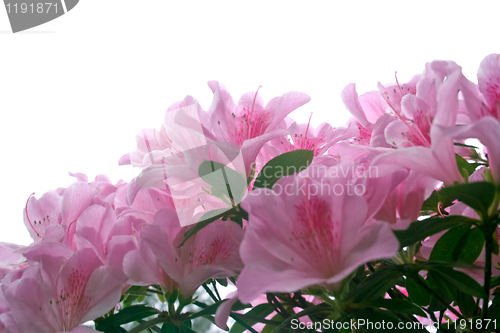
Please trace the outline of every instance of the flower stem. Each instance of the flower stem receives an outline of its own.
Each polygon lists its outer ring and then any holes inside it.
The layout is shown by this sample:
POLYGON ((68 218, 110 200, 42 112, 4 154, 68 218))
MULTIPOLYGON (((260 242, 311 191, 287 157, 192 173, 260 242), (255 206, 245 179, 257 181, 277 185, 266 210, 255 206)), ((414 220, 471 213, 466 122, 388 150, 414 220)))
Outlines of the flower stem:
POLYGON ((486 319, 488 316, 488 310, 490 291, 490 283, 492 272, 492 253, 493 235, 490 233, 484 236, 486 237, 485 242, 485 262, 484 283, 485 297, 483 303, 482 315, 482 319, 486 319))

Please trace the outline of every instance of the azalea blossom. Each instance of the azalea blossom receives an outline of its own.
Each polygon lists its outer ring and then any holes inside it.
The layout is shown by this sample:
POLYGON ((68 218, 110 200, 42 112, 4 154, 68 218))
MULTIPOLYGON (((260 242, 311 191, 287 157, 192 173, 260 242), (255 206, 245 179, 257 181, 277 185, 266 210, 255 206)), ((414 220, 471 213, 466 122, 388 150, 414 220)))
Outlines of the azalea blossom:
POLYGON ((134 283, 143 284, 160 284, 168 291, 179 289, 184 296, 191 296, 202 283, 211 278, 222 278, 234 276, 242 269, 242 263, 238 251, 242 236, 242 229, 235 222, 227 221, 217 221, 213 222, 188 239, 183 245, 179 247, 184 238, 184 234, 189 227, 181 227, 175 212, 170 210, 162 210, 157 213, 154 224, 145 226, 141 233, 141 247, 125 255, 124 262, 124 271, 134 283))
POLYGON ((122 285, 126 279, 122 272, 109 266, 104 266, 92 249, 84 249, 74 252, 64 244, 51 242, 40 242, 24 254, 31 266, 23 270, 13 272, 6 277, 2 283, 2 289, 10 308, 10 315, 21 332, 47 333, 58 332, 83 332, 89 329, 72 330, 87 321, 92 320, 110 311, 119 301, 121 295, 122 285))
POLYGON ((362 195, 348 195, 347 190, 341 195, 323 192, 320 188, 338 189, 347 178, 331 178, 317 170, 320 175, 313 177, 304 177, 300 175, 282 178, 278 183, 281 188, 288 188, 287 193, 277 193, 265 188, 256 195, 250 195, 242 203, 242 207, 250 214, 240 252, 245 266, 237 281, 238 297, 243 302, 249 302, 261 294, 268 292, 289 292, 315 285, 321 285, 328 289, 332 289, 358 266, 366 261, 393 256, 400 245, 387 224, 378 222, 366 223, 370 215, 369 204, 362 195), (303 192, 313 187, 318 190, 315 194, 303 192))

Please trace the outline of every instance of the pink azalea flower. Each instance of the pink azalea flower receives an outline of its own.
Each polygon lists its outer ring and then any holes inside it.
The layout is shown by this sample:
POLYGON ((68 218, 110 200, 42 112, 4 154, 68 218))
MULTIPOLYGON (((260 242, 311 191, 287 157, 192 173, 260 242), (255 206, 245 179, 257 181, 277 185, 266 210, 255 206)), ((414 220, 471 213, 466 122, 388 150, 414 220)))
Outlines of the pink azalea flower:
POLYGON ((237 280, 238 296, 242 302, 249 302, 265 292, 291 292, 314 285, 319 285, 331 289, 361 264, 370 260, 394 256, 399 245, 397 240, 386 223, 366 223, 370 215, 369 202, 361 195, 348 195, 347 188, 341 195, 329 194, 325 188, 340 190, 347 178, 339 177, 329 177, 317 167, 311 167, 302 174, 283 178, 278 182, 279 188, 287 190, 277 193, 265 188, 246 198, 242 206, 249 214, 249 219, 240 251, 245 267, 237 280), (318 174, 312 177, 304 176, 308 170, 318 174), (316 192, 308 192, 313 186, 316 192))
POLYGON ((120 181, 114 186, 106 175, 98 175, 93 182, 88 183, 86 175, 80 173, 74 174, 69 174, 78 179, 78 182, 72 184, 67 188, 59 189, 56 191, 50 191, 42 195, 40 199, 30 196, 26 204, 24 211, 24 222, 32 238, 36 242, 41 240, 48 241, 63 241, 67 244, 72 247, 73 238, 77 220, 84 210, 95 204, 103 206, 111 205, 114 208, 116 190, 120 187, 125 185, 124 181, 120 181))
POLYGON ((123 270, 123 259, 126 253, 137 248, 137 244, 140 231, 147 223, 132 216, 117 219, 115 212, 109 205, 105 207, 98 205, 92 205, 84 211, 78 219, 76 224, 75 237, 74 241, 78 250, 86 248, 89 248, 95 251, 102 263, 123 270))
POLYGON ((477 138, 484 144, 487 149, 489 166, 494 180, 496 184, 500 184, 500 150, 498 145, 500 141, 500 124, 498 120, 492 117, 486 116, 467 126, 442 128, 441 130, 449 137, 459 139, 477 138))
POLYGON ((208 84, 214 94, 214 98, 211 106, 209 112, 212 125, 216 137, 221 138, 226 142, 231 142, 236 144, 241 147, 246 140, 250 140, 275 130, 290 112, 310 101, 310 97, 303 93, 293 91, 272 99, 264 107, 264 102, 257 92, 248 92, 241 97, 237 105, 233 102, 232 98, 224 86, 216 81, 209 81, 208 84))
POLYGON ((20 333, 20 332, 12 318, 12 316, 10 312, 10 308, 7 302, 3 293, 2 289, 0 287, 0 333, 20 333))
POLYGON ((315 130, 311 125, 310 127, 310 120, 308 124, 298 124, 296 130, 290 133, 290 140, 283 136, 274 139, 269 142, 269 144, 263 148, 270 153, 266 160, 269 160, 283 153, 299 149, 308 149, 314 151, 314 156, 320 156, 326 153, 331 146, 338 142, 358 135, 358 132, 354 124, 350 124, 347 128, 345 127, 333 128, 329 123, 321 123, 315 130))
POLYGON ((492 116, 496 116, 497 119, 500 120, 500 54, 491 54, 482 60, 478 73, 478 86, 485 99, 486 104, 491 113, 492 116))
POLYGON ((179 248, 179 244, 183 241, 187 227, 180 227, 179 221, 175 212, 168 210, 161 210, 155 217, 155 224, 145 226, 141 233, 141 241, 140 248, 125 255, 124 262, 124 271, 134 283, 147 284, 155 283, 160 284, 169 291, 179 288, 182 294, 190 297, 202 283, 211 278, 221 278, 233 276, 243 268, 239 255, 238 250, 242 237, 242 229, 236 223, 229 221, 216 221, 201 230, 194 236, 187 240, 185 244, 179 248))
POLYGON ((30 263, 30 267, 21 272, 14 275, 2 283, 2 289, 10 308, 11 315, 17 326, 22 333, 37 332, 86 332, 90 329, 83 328, 74 330, 79 325, 87 321, 92 320, 108 312, 119 302, 122 287, 125 277, 119 270, 103 265, 93 250, 85 249, 73 253, 69 247, 59 243, 41 242, 24 254, 30 263))
POLYGON ((357 126, 359 130, 359 134, 353 141, 358 144, 386 147, 390 147, 385 140, 380 140, 380 137, 372 139, 374 133, 378 134, 383 131, 388 124, 396 119, 386 115, 390 112, 390 108, 380 93, 374 91, 364 94, 359 97, 356 91, 355 84, 351 83, 346 86, 342 92, 341 96, 344 104, 349 111, 353 115, 355 119, 350 121, 349 125, 353 124, 357 126))
MULTIPOLYGON (((198 103, 191 96, 171 106, 165 115, 162 138, 163 144, 150 131, 143 134, 142 142, 138 142, 138 152, 123 158, 121 162, 128 163, 132 156, 142 166, 146 166, 139 176, 128 186, 127 203, 131 204, 141 188, 158 190, 171 197, 182 225, 188 225, 199 221, 199 217, 210 210, 231 208, 227 201, 215 196, 210 193, 211 186, 199 177, 199 167, 204 161, 211 160, 225 165, 241 174, 242 184, 246 185, 246 179, 251 174, 258 155, 263 145, 270 140, 279 136, 289 134, 295 127, 283 128, 283 119, 296 108, 306 103, 310 99, 307 95, 296 92, 290 92, 278 98, 272 99, 264 108, 262 99, 255 93, 244 94, 237 106, 223 86, 210 80, 209 85, 214 93, 214 98, 208 114, 202 110, 198 103), (145 156, 145 147, 149 152, 145 156), (239 127, 237 132, 234 127, 239 127)), ((245 193, 240 196, 231 198, 235 202, 239 204, 245 193)))
POLYGON ((500 120, 500 54, 490 54, 484 58, 480 65, 480 67, 477 75, 478 79, 478 83, 477 85, 464 77, 461 78, 461 90, 464 96, 467 109, 469 115, 472 120, 476 121, 483 117, 490 116, 500 120))
POLYGON ((437 185, 437 181, 425 175, 412 170, 407 178, 398 184, 388 195, 382 207, 375 216, 375 219, 390 223, 393 229, 404 229, 408 228, 410 223, 416 221, 420 215, 422 205, 425 199, 427 199, 437 185))
POLYGON ((463 179, 457 167, 453 140, 443 132, 442 127, 454 126, 456 122, 459 102, 458 101, 458 89, 461 76, 461 68, 452 62, 443 62, 437 61, 432 63, 432 67, 436 73, 446 76, 446 80, 439 85, 437 93, 436 112, 430 131, 430 148, 418 146, 400 149, 383 154, 377 157, 373 162, 374 165, 384 165, 391 166, 395 169, 403 167, 414 170, 444 182, 447 186, 457 182, 462 183, 463 179))

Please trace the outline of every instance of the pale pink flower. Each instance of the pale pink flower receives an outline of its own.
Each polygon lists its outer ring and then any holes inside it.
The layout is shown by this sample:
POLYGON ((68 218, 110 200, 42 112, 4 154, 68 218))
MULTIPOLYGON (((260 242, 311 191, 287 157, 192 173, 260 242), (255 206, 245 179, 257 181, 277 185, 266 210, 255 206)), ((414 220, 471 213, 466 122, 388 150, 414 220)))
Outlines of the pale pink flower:
POLYGON ((495 118, 500 121, 500 54, 490 54, 483 59, 480 65, 477 76, 478 78, 478 84, 473 83, 463 76, 461 79, 461 90, 464 96, 467 109, 469 115, 472 120, 476 121, 483 117, 490 116, 495 118))
POLYGON ((375 91, 364 94, 358 97, 356 90, 355 84, 351 83, 346 86, 342 92, 341 96, 343 102, 346 107, 355 118, 349 121, 349 126, 353 125, 357 126, 359 130, 359 134, 354 138, 353 142, 363 145, 370 145, 379 147, 391 147, 384 139, 379 136, 384 130, 387 125, 396 119, 388 115, 390 111, 390 107, 384 100, 381 94, 375 91))
POLYGON ((398 185, 390 192, 381 208, 375 216, 375 219, 389 223, 393 229, 404 229, 408 228, 410 223, 416 221, 420 215, 421 210, 424 200, 428 198, 438 183, 437 181, 425 175, 411 170, 407 178, 400 182, 396 179, 398 185))
POLYGON ((73 253, 70 248, 61 243, 41 242, 30 249, 25 255, 31 266, 20 273, 14 272, 14 275, 6 277, 2 284, 2 289, 10 308, 11 315, 20 331, 24 333, 33 332, 37 333, 68 332, 84 332, 88 329, 72 330, 86 321, 92 320, 108 312, 120 301, 122 285, 126 278, 119 270, 103 265, 93 250, 85 249, 73 253))
POLYGON ((492 173, 493 179, 496 184, 500 184, 500 123, 497 119, 487 116, 478 120, 467 126, 462 126, 442 128, 440 129, 450 138, 459 139, 478 138, 487 150, 489 167, 492 173))
POLYGON ((392 166, 393 170, 403 167, 414 170, 444 182, 447 186, 457 182, 462 183, 463 179, 456 164, 454 145, 453 139, 444 133, 442 127, 454 126, 456 122, 459 103, 458 98, 458 89, 461 76, 461 68, 452 62, 435 61, 431 65, 435 72, 447 77, 445 81, 440 83, 437 91, 436 112, 430 131, 430 148, 418 146, 399 149, 378 156, 373 162, 374 165, 383 165, 392 166))
POLYGON ((170 290, 179 288, 182 294, 190 297, 202 283, 211 278, 222 278, 236 275, 243 267, 238 251, 242 236, 242 229, 235 222, 227 221, 216 221, 203 228, 194 236, 187 240, 183 246, 179 247, 184 238, 184 233, 188 230, 187 226, 181 228, 175 211, 163 210, 156 215, 154 224, 145 226, 141 233, 141 239, 140 248, 125 255, 124 262, 124 271, 134 283, 145 284, 157 283, 170 290))
POLYGON ((314 156, 320 156, 326 153, 331 146, 340 141, 354 137, 358 135, 357 127, 353 124, 351 124, 346 127, 333 128, 329 123, 322 123, 315 129, 309 123, 305 124, 298 124, 296 129, 290 133, 290 138, 288 139, 284 136, 273 139, 263 148, 267 151, 270 152, 268 160, 283 153, 299 149, 306 149, 314 151, 314 156))
MULTIPOLYGON (((283 178, 277 183, 283 191, 279 193, 266 189, 254 191, 256 195, 249 195, 241 205, 249 214, 249 219, 240 251, 245 267, 237 280, 238 296, 242 302, 249 302, 265 292, 292 292, 309 286, 318 285, 331 289, 361 264, 367 261, 393 256, 399 247, 399 243, 386 223, 371 222, 366 223, 372 213, 368 202, 362 195, 348 195, 348 188, 340 196, 330 193, 334 188, 339 189, 348 178, 338 177, 329 177, 318 168, 314 177, 297 175, 283 178), (308 192, 313 185, 318 192, 308 192), (328 194, 326 188, 331 189, 328 194)), ((372 198, 378 200, 382 198, 372 198)))

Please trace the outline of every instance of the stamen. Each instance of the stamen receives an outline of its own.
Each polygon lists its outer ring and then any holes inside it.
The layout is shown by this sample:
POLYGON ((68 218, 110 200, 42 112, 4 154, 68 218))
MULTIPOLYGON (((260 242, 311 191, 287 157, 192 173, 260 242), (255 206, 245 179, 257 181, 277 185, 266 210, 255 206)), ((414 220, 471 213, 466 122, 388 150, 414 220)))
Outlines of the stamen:
MULTIPOLYGON (((388 104, 392 109, 400 120, 404 121, 403 122, 408 128, 410 132, 417 136, 420 136, 427 145, 427 147, 430 147, 430 144, 423 135, 410 126, 406 120, 409 119, 405 117, 395 109, 391 103, 390 103, 388 97, 386 102, 388 103, 388 104)), ((384 92, 384 94, 387 98, 387 92, 384 92)))
POLYGON ((402 91, 397 78, 397 71, 395 71, 395 77, 398 88, 403 98, 404 94, 403 91, 402 91))
MULTIPOLYGON (((74 236, 75 230, 73 230, 72 235, 71 234, 71 229, 72 225, 76 223, 77 220, 76 219, 70 223, 67 230, 67 237, 69 246, 72 247, 73 243, 72 244, 73 239, 74 238, 70 236, 73 236, 74 236)), ((76 226, 75 224, 75 228, 76 230, 76 226)))
MULTIPOLYGON (((252 114, 253 116, 254 107, 257 95, 259 90, 262 86, 260 84, 256 91, 252 105, 249 116, 250 125, 249 128, 249 135, 253 135, 252 134, 251 128, 252 124, 251 120, 253 119, 252 114)), ((247 137, 250 138, 252 137, 247 137)))
POLYGON ((161 131, 162 135, 163 135, 165 140, 169 143, 170 147, 170 148, 174 149, 177 153, 180 153, 180 151, 173 146, 173 142, 169 139, 163 131, 161 131))
POLYGON ((28 213, 27 207, 30 199, 33 195, 35 195, 34 191, 29 197, 27 200, 25 207, 26 216, 29 223, 31 227, 38 237, 41 238, 41 237, 34 227, 29 218, 28 213))
POLYGON ((442 216, 440 217, 444 217, 443 213, 441 211, 441 202, 438 202, 437 209, 438 209, 438 213, 442 216))
POLYGON ((305 135, 305 140, 307 140, 307 135, 310 124, 311 119, 313 114, 313 112, 311 112, 308 123, 306 128, 305 135))

